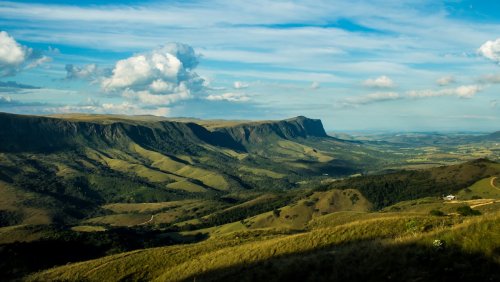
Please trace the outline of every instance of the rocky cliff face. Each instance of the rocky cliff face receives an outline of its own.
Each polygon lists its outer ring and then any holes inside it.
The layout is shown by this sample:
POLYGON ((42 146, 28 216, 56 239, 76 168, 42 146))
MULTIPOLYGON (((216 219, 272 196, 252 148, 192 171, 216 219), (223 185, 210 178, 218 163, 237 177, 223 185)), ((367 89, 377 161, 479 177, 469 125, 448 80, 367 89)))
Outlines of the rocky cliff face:
POLYGON ((272 138, 288 139, 314 137, 328 137, 323 127, 321 120, 315 119, 309 119, 302 116, 298 117, 286 120, 268 122, 243 124, 231 127, 219 128, 218 131, 229 135, 232 139, 241 144, 246 145, 254 143, 261 143, 272 138))
MULTIPOLYGON (((146 123, 141 125, 123 122, 117 122, 109 124, 105 124, 90 122, 71 121, 55 118, 6 114, 0 114, 0 151, 49 151, 74 148, 79 146, 102 147, 117 147, 134 142, 146 146, 174 152, 182 151, 202 142, 206 134, 211 134, 206 129, 198 125, 178 122, 166 122, 146 123)), ((212 140, 206 140, 209 144, 212 140)))
POLYGON ((309 119, 304 117, 299 117, 282 121, 260 122, 237 125, 238 126, 220 128, 214 131, 210 131, 195 123, 189 123, 168 121, 146 122, 142 124, 122 122, 117 122, 106 124, 83 121, 71 121, 62 119, 36 116, 28 116, 0 113, 0 151, 6 152, 31 151, 49 151, 74 148, 80 146, 86 146, 97 147, 104 146, 108 147, 127 146, 131 141, 148 148, 170 153, 191 153, 197 150, 204 143, 216 146, 229 148, 239 151, 246 151, 246 146, 276 139, 288 139, 313 137, 327 137, 320 120, 309 119))

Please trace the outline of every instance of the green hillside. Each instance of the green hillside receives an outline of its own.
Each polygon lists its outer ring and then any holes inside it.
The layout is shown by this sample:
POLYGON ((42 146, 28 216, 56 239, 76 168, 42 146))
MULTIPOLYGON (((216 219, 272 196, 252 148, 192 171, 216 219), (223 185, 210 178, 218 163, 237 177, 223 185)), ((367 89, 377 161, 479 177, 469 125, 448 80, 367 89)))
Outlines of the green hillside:
POLYGON ((54 268, 31 276, 27 281, 52 280, 62 280, 111 281, 124 280, 184 281, 196 279, 201 281, 240 280, 246 281, 261 280, 281 281, 292 278, 310 281, 329 281, 333 278, 348 282, 366 278, 372 281, 383 281, 389 277, 405 280, 422 279, 429 281, 439 281, 444 277, 461 280, 470 279, 494 280, 500 277, 498 266, 499 259, 497 251, 500 218, 498 212, 473 219, 457 218, 441 218, 400 214, 389 216, 376 216, 347 223, 336 224, 334 220, 327 225, 317 226, 303 233, 291 234, 281 231, 257 231, 232 233, 191 245, 149 249, 116 255, 96 260, 54 268))
MULTIPOLYGON (((59 115, 48 117, 0 114, 0 181, 9 187, 9 195, 32 195, 30 207, 36 207, 34 211, 23 210, 22 205, 0 207, 6 225, 26 221, 36 212, 44 223, 75 224, 89 217, 107 212, 100 207, 108 203, 130 202, 134 203, 161 202, 188 199, 220 199, 223 195, 244 194, 248 189, 268 191, 296 188, 300 182, 323 175, 326 171, 333 175, 346 175, 357 171, 345 153, 352 150, 350 143, 343 143, 329 137, 325 134, 320 121, 300 117, 283 121, 212 123, 207 128, 190 120, 171 120, 146 116, 135 117, 104 115, 59 115), (334 150, 320 151, 311 146, 301 144, 310 139, 314 142, 333 142, 334 150), (263 146, 263 142, 277 146, 263 146)), ((239 202, 245 200, 236 198, 230 201, 239 202)))
POLYGON ((467 200, 474 199, 500 199, 500 189, 496 181, 495 180, 499 177, 489 177, 478 181, 469 187, 460 191, 456 196, 460 199, 469 199, 467 200))
POLYGON ((477 160, 456 165, 438 167, 420 170, 402 171, 395 172, 379 175, 372 175, 360 177, 355 177, 340 181, 337 181, 323 186, 323 189, 342 188, 340 189, 351 188, 358 189, 368 200, 374 204, 375 208, 382 208, 401 201, 416 199, 428 196, 440 197, 447 194, 456 193, 472 185, 476 182, 484 178, 496 175, 500 175, 500 164, 484 159, 477 160))
MULTIPOLYGON (((498 225, 500 205, 496 177, 500 177, 500 163, 487 159, 466 160, 460 153, 443 155, 436 149, 422 149, 413 146, 403 153, 399 144, 349 141, 327 136, 320 120, 299 117, 280 121, 206 121, 193 119, 140 116, 71 114, 46 117, 0 114, 0 273, 4 280, 50 281, 183 280, 299 280, 384 281, 397 277, 406 280, 441 281, 443 268, 452 280, 476 279, 482 281, 496 280, 498 262, 498 225), (416 156, 423 158, 433 152, 442 163, 413 163, 416 156), (455 194, 458 199, 444 202, 442 195, 455 194), (433 245, 435 240, 441 240, 445 247, 433 245), (357 271, 358 264, 367 271, 357 271)), ((468 148, 475 144, 462 144, 468 148)))

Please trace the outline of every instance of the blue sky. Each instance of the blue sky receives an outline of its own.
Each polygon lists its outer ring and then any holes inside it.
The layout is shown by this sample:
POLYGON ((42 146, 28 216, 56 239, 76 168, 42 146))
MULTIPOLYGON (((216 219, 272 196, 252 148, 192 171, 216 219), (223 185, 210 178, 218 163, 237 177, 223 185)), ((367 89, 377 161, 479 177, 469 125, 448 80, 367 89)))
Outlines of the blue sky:
POLYGON ((48 0, 42 1, 0 1, 0 111, 29 114, 47 114, 73 112, 128 114, 147 114, 204 118, 243 119, 278 119, 301 115, 322 119, 327 130, 463 130, 486 131, 499 130, 500 106, 500 5, 494 1, 266 1, 262 0, 250 1, 77 1, 48 0))

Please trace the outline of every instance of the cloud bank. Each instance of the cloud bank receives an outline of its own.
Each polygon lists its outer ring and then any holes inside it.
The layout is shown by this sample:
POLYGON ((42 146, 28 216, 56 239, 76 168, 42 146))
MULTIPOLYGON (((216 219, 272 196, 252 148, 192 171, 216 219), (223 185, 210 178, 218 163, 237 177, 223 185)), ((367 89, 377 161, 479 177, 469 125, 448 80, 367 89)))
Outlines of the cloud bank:
POLYGON ((150 115, 165 116, 170 113, 170 109, 166 107, 148 108, 144 108, 138 105, 129 102, 115 103, 102 103, 95 100, 90 99, 85 102, 75 105, 71 105, 57 106, 46 108, 46 112, 57 113, 72 113, 76 112, 85 113, 113 114, 143 115, 150 115))
POLYGON ((410 91, 406 94, 411 98, 428 98, 432 97, 451 96, 456 96, 456 97, 469 99, 475 96, 479 92, 484 88, 480 85, 464 85, 456 88, 450 88, 439 90, 416 90, 410 91))
POLYGON ((399 93, 393 92, 376 92, 378 93, 373 93, 365 95, 354 97, 349 97, 344 99, 341 103, 344 106, 354 106, 370 104, 389 101, 398 100, 402 98, 399 93))
POLYGON ((450 88, 435 90, 430 89, 420 90, 414 90, 408 91, 403 94, 400 94, 396 92, 379 92, 358 96, 341 99, 339 104, 342 107, 350 107, 364 105, 397 100, 422 99, 434 98, 435 97, 452 96, 464 99, 471 99, 478 93, 484 89, 484 86, 479 84, 474 84, 472 85, 464 85, 454 88, 450 88))

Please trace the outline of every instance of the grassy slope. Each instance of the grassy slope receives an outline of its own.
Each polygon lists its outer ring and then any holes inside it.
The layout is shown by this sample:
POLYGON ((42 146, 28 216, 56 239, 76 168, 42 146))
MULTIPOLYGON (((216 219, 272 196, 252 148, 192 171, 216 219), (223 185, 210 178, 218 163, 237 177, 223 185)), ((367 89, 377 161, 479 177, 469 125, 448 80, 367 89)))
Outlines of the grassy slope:
POLYGON ((95 226, 136 226, 148 221, 148 225, 153 225, 165 223, 169 224, 184 218, 191 218, 217 209, 222 207, 220 203, 208 200, 182 200, 178 201, 151 203, 115 203, 102 206, 105 209, 113 212, 113 214, 91 218, 81 222, 84 224, 91 224, 95 226), (152 215, 153 219, 150 221, 152 215))
POLYGON ((126 213, 131 212, 144 213, 157 212, 160 210, 167 208, 174 208, 195 202, 194 200, 183 200, 181 201, 162 202, 156 203, 117 203, 104 205, 103 208, 110 210, 116 213, 126 213))
POLYGON ((246 173, 251 173, 258 176, 265 176, 277 179, 285 177, 285 175, 280 173, 275 172, 271 170, 258 168, 246 166, 240 166, 238 169, 243 172, 246 173))
POLYGON ((283 140, 275 143, 270 146, 271 150, 282 158, 286 160, 291 159, 310 160, 320 162, 327 162, 333 160, 334 158, 325 152, 319 151, 311 147, 295 142, 287 140, 283 140))
POLYGON ((441 197, 428 197, 415 200, 403 201, 383 209, 385 211, 400 211, 426 214, 433 210, 439 210, 447 214, 455 213, 457 207, 467 205, 480 210, 487 209, 493 209, 500 208, 500 189, 497 189, 491 186, 491 179, 494 177, 489 177, 480 180, 468 187, 459 191, 456 194, 458 200, 450 201, 441 200, 441 197))
MULTIPOLYGON (((120 279, 170 281, 198 278, 202 281, 207 280, 251 280, 257 276, 266 280, 295 274, 304 275, 310 280, 313 273, 322 274, 315 267, 323 266, 325 261, 342 267, 343 271, 366 275, 381 279, 378 267, 383 267, 383 275, 389 275, 393 272, 404 276, 397 279, 405 280, 417 277, 426 277, 431 280, 436 280, 434 275, 446 267, 457 270, 462 269, 470 274, 458 273, 464 275, 483 277, 498 274, 498 269, 491 266, 500 262, 498 254, 493 251, 498 247, 500 230, 500 214, 497 212, 471 219, 444 217, 435 217, 397 213, 387 214, 368 214, 370 218, 363 218, 365 214, 353 213, 354 216, 361 215, 358 220, 347 223, 329 218, 318 218, 307 232, 296 234, 282 234, 271 231, 238 232, 212 238, 206 241, 191 245, 157 248, 131 252, 56 268, 32 275, 28 280, 81 279, 91 281, 116 281, 120 279), (419 258, 434 257, 434 265, 419 264, 420 269, 411 266, 412 255, 419 258), (435 239, 445 240, 448 248, 438 253, 432 248, 432 244, 435 239), (483 265, 461 265, 470 256, 483 265), (412 272, 404 274, 397 268, 389 266, 394 262, 412 272), (389 250, 393 256, 379 256, 380 250, 389 250), (350 255, 361 259, 354 265, 350 264, 350 255), (483 269, 488 272, 473 272, 468 268, 483 269), (367 265, 363 272, 359 272, 359 264, 367 265), (301 272, 297 272, 296 264, 302 265, 301 272), (407 261, 399 261, 403 256, 408 256, 407 261), (458 267, 453 261, 458 262, 458 267)), ((328 269, 327 273, 331 272, 340 278, 343 273, 336 273, 334 269, 328 269)), ((332 278, 327 276, 318 279, 332 278)))
MULTIPOLYGON (((450 203, 434 198, 426 198, 397 204, 398 209, 386 208, 400 212, 366 212, 371 206, 357 190, 315 192, 296 202, 281 208, 279 217, 270 212, 243 221, 186 233, 209 232, 210 240, 190 245, 166 247, 131 252, 56 268, 32 275, 28 280, 81 279, 92 281, 128 279, 135 280, 179 281, 185 279, 210 280, 282 280, 300 276, 306 280, 329 280, 333 277, 346 281, 366 280, 385 281, 387 277, 397 275, 403 280, 420 279, 424 277, 426 281, 443 281, 442 269, 449 269, 446 274, 462 281, 466 277, 483 280, 499 276, 497 265, 500 261, 500 257, 495 250, 500 246, 500 203, 474 207, 485 214, 475 218, 466 218, 458 216, 436 217, 427 215, 430 209, 438 209, 452 213, 459 206, 476 203, 468 201, 450 203), (445 240, 447 248, 437 251, 431 246, 435 239, 445 240), (282 220, 295 214, 299 215, 285 225, 282 220), (339 267, 355 276, 353 277, 337 272, 339 267), (355 267, 350 263, 355 257, 357 262, 355 267), (363 265, 364 272, 359 272, 358 265, 363 265), (401 273, 398 269, 407 269, 411 272, 401 273), (302 229, 297 235, 291 229, 302 229), (354 204, 353 193, 359 194, 354 204), (297 263, 302 271, 297 274, 297 263)), ((242 207, 250 206, 273 197, 269 195, 238 205, 242 207)), ((132 205, 124 209, 137 210, 147 206, 132 205)))
POLYGON ((309 221, 316 217, 338 211, 360 211, 365 212, 371 209, 371 204, 356 190, 348 189, 343 191, 337 190, 332 190, 324 192, 316 192, 309 196, 296 202, 279 209, 279 215, 274 212, 268 212, 248 219, 244 221, 246 226, 250 228, 287 228, 300 229, 304 228, 309 221))
POLYGON ((491 182, 494 177, 489 177, 481 180, 472 185, 468 189, 464 189, 457 193, 457 197, 460 199, 472 199, 474 196, 479 197, 486 199, 500 199, 500 189, 491 186, 491 182))
POLYGON ((101 224, 113 226, 133 226, 141 224, 149 220, 151 216, 144 214, 117 214, 115 215, 110 215, 99 217, 92 218, 83 222, 86 224, 101 224))
POLYGON ((230 186, 221 174, 196 167, 192 165, 173 160, 172 158, 153 151, 147 150, 136 144, 130 144, 133 153, 136 153, 145 160, 138 159, 124 152, 106 151, 108 157, 98 152, 89 149, 88 156, 93 159, 114 170, 125 173, 135 174, 140 177, 146 178, 148 181, 161 183, 166 182, 170 182, 165 186, 172 189, 179 189, 191 192, 205 192, 207 189, 193 181, 200 181, 205 185, 217 190, 227 190, 230 186))
POLYGON ((445 194, 456 193, 482 179, 500 174, 500 164, 482 159, 455 165, 438 167, 416 171, 401 171, 379 175, 372 175, 361 177, 355 177, 330 183, 325 185, 326 189, 338 188, 342 189, 351 188, 356 188, 377 208, 383 208, 403 201, 414 200, 430 196, 439 197, 445 194))
POLYGON ((35 207, 29 205, 28 202, 37 196, 36 194, 22 191, 19 190, 7 183, 0 181, 0 202, 0 212, 5 213, 9 213, 18 218, 9 224, 8 219, 6 220, 5 225, 14 225, 11 223, 20 224, 47 224, 51 223, 51 216, 49 210, 35 207))
POLYGON ((169 157, 153 151, 145 149, 136 144, 131 145, 134 151, 151 162, 151 166, 165 172, 170 172, 176 175, 201 181, 206 185, 214 188, 217 190, 225 190, 229 189, 229 184, 222 175, 214 171, 210 171, 187 164, 176 161, 169 157))
MULTIPOLYGON (((236 221, 217 226, 184 232, 181 234, 190 235, 200 233, 212 235, 219 235, 239 231, 245 231, 259 229, 303 230, 311 220, 320 216, 340 211, 352 211, 365 212, 371 209, 371 204, 356 190, 349 189, 344 191, 336 190, 321 192, 307 193, 295 201, 288 205, 275 207, 274 211, 268 211, 236 221)), ((206 219, 219 213, 229 213, 232 211, 240 209, 249 209, 262 203, 271 202, 279 197, 278 195, 266 194, 238 205, 232 206, 219 212, 205 216, 201 219, 206 219)), ((177 225, 181 226, 187 223, 196 224, 201 222, 195 221, 182 222, 177 225)))

